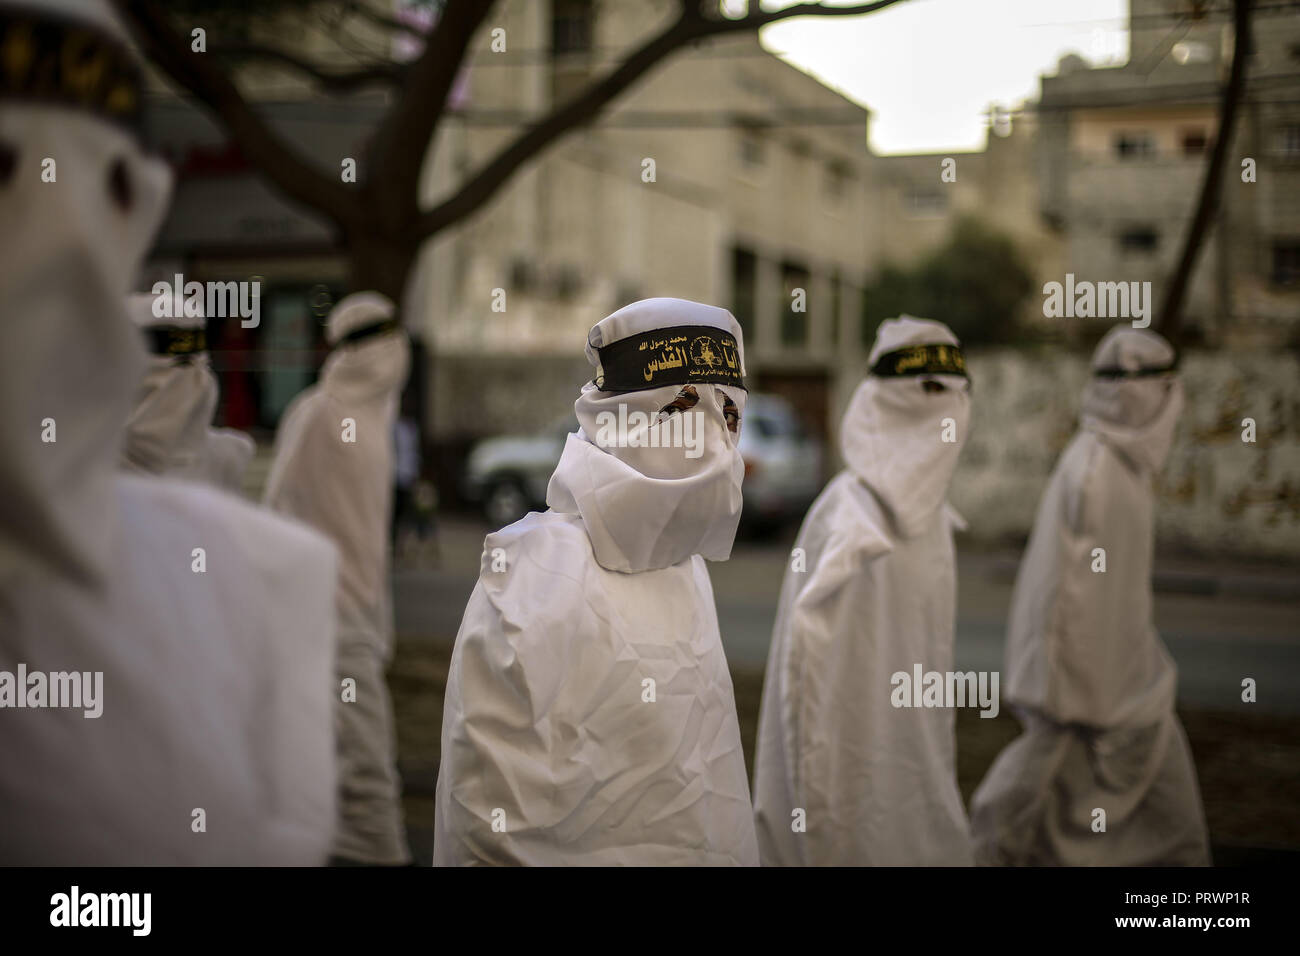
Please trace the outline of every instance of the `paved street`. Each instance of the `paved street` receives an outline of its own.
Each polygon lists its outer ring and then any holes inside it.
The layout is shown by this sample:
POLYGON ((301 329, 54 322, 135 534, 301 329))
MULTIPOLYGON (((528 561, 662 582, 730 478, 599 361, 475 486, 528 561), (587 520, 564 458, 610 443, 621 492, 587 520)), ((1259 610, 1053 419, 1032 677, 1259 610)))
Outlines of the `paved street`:
MULTIPOLYGON (((1250 676, 1257 680, 1259 697, 1255 711, 1300 714, 1300 571, 1293 569, 1250 569, 1216 567, 1202 562, 1157 562, 1156 622, 1180 669, 1179 695, 1181 705, 1214 709, 1239 709, 1241 679, 1250 676)), ((403 568, 395 574, 397 626, 403 640, 451 644, 476 578, 485 526, 473 520, 458 518, 443 522, 439 542, 441 563, 438 568, 403 568)), ((731 561, 710 565, 723 638, 730 664, 734 670, 763 669, 777 600, 790 545, 787 541, 738 543, 731 561)), ((959 556, 959 591, 956 657, 959 669, 1000 670, 1004 627, 1018 556, 1013 553, 964 553, 959 556)))

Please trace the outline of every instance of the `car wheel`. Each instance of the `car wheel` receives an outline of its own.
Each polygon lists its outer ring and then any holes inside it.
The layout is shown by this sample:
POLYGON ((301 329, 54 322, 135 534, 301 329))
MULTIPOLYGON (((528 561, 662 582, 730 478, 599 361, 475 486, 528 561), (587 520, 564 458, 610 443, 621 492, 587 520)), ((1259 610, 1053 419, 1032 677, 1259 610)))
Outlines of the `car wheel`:
POLYGON ((484 515, 495 530, 519 520, 528 513, 531 504, 519 481, 513 478, 501 478, 493 481, 487 490, 484 501, 484 515))

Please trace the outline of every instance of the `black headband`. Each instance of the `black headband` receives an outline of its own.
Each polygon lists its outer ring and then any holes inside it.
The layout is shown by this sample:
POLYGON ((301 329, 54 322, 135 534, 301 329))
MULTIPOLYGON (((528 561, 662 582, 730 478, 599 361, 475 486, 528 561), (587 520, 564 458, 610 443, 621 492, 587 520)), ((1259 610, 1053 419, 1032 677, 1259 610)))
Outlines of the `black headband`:
POLYGON ((354 344, 377 335, 399 330, 400 326, 400 320, 393 318, 357 328, 343 336, 335 347, 354 344))
POLYGON ((1102 379, 1142 378, 1165 374, 1175 371, 1177 364, 1176 360, 1165 366, 1140 368, 1132 370, 1114 366, 1109 366, 1093 369, 1093 376, 1102 379))
POLYGON ((152 326, 145 329, 147 343, 151 353, 156 355, 186 359, 195 354, 206 350, 206 334, 203 328, 185 328, 174 326, 152 326))
POLYGON ((624 338, 598 349, 600 365, 595 384, 598 389, 614 392, 629 392, 671 385, 702 384, 706 383, 728 385, 744 389, 739 347, 734 335, 712 326, 689 325, 652 330, 624 338))
POLYGON ((140 135, 142 122, 142 75, 131 53, 119 41, 92 25, 33 11, 0 9, 0 100, 69 107, 86 112, 140 135))
POLYGON ((883 354, 870 369, 870 374, 882 377, 946 374, 969 378, 962 351, 959 346, 948 344, 928 344, 911 346, 883 354))

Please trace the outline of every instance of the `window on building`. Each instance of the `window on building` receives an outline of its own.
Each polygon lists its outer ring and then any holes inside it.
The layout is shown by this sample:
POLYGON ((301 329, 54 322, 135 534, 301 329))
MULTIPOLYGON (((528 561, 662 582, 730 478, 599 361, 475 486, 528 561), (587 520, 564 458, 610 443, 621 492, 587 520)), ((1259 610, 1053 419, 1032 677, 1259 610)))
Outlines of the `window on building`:
POLYGON ((946 214, 948 209, 948 194, 942 190, 930 188, 913 186, 908 189, 906 201, 907 214, 915 218, 931 218, 940 217, 946 214))
POLYGON ((1128 228, 1121 233, 1119 240, 1120 249, 1122 253, 1151 253, 1158 247, 1159 239, 1158 233, 1154 228, 1142 226, 1128 228))
POLYGON ((1148 159, 1154 157, 1156 151, 1153 135, 1148 131, 1123 131, 1116 133, 1114 140, 1116 156, 1121 160, 1133 160, 1148 159))
POLYGON ((732 298, 731 311, 741 326, 747 346, 753 346, 755 312, 757 297, 757 260, 755 254, 750 250, 737 246, 732 249, 732 298))
POLYGON ((593 44, 594 5, 593 0, 553 0, 551 28, 552 38, 552 55, 559 56, 591 52, 593 44))
POLYGON ((766 144, 761 133, 757 128, 750 126, 742 126, 739 131, 739 156, 742 167, 746 169, 755 169, 762 166, 765 162, 766 144))
POLYGON ((1278 152, 1281 157, 1288 160, 1300 160, 1300 124, 1287 124, 1278 128, 1278 152))
POLYGON ((1273 256, 1272 281, 1277 284, 1289 286, 1300 284, 1300 239, 1294 238, 1274 240, 1272 252, 1273 256))
POLYGON ((1208 149, 1208 137, 1206 131, 1201 128, 1190 128, 1182 131, 1181 138, 1182 151, 1184 156, 1195 156, 1203 154, 1208 149))
POLYGON ((800 264, 785 261, 781 266, 783 291, 784 295, 781 312, 781 342, 784 347, 803 348, 807 345, 810 272, 800 264))
POLYGON ((850 173, 847 165, 838 161, 832 161, 826 165, 824 182, 826 195, 833 200, 838 200, 844 197, 848 192, 850 179, 850 173))

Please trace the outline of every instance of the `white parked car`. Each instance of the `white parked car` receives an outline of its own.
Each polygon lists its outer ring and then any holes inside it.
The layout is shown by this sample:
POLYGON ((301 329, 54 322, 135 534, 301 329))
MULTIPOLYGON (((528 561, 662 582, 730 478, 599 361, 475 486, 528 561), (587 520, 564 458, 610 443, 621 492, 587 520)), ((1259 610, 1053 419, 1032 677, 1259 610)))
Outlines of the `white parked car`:
MULTIPOLYGON (((808 433, 787 401, 777 396, 750 392, 743 415, 739 448, 745 460, 743 523, 752 528, 767 528, 801 517, 822 486, 823 450, 820 440, 808 433)), ((561 455, 568 434, 578 427, 571 415, 536 434, 492 437, 477 442, 467 458, 463 489, 468 499, 480 502, 486 519, 496 529, 522 518, 529 510, 545 510, 546 487, 561 455)))

